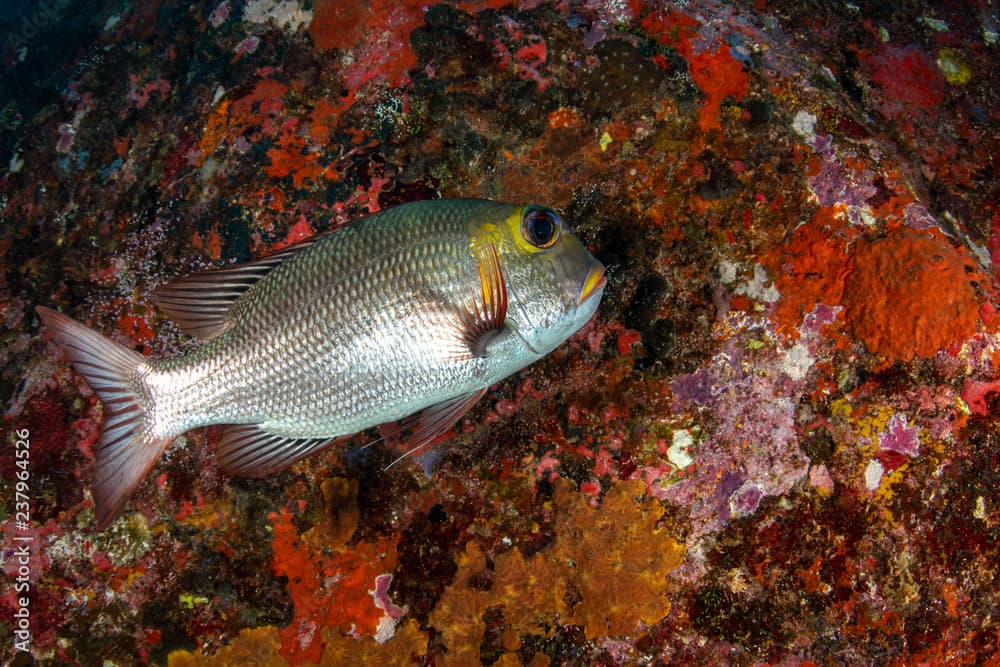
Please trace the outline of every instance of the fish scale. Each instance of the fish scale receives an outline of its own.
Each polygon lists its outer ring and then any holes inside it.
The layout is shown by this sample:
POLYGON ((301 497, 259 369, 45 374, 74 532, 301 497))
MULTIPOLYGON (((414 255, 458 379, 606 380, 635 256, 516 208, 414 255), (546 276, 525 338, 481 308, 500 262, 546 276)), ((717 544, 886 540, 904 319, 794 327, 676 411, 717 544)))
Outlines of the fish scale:
MULTIPOLYGON (((259 332, 246 332, 244 327, 227 332, 214 346, 205 349, 205 356, 219 360, 219 381, 203 398, 204 403, 192 405, 190 396, 176 401, 178 414, 208 410, 219 419, 239 421, 260 416, 253 411, 260 393, 253 393, 250 401, 233 402, 233 392, 243 392, 265 383, 278 385, 267 394, 291 398, 280 402, 285 406, 298 407, 310 394, 326 418, 339 417, 345 410, 343 387, 352 385, 352 378, 343 374, 343 367, 349 359, 361 357, 370 361, 386 353, 384 346, 369 350, 367 355, 347 344, 334 342, 348 340, 354 343, 373 339, 374 335, 358 337, 362 318, 373 326, 374 332, 397 326, 400 320, 375 277, 381 275, 383 285, 397 285, 401 279, 406 286, 408 274, 426 274, 423 262, 410 260, 394 271, 388 271, 380 262, 325 286, 314 280, 303 285, 303 277, 314 275, 317 261, 306 262, 300 270, 267 285, 268 292, 255 296, 266 304, 271 293, 281 294, 302 290, 317 292, 324 288, 333 296, 324 307, 314 300, 306 318, 290 317, 289 313, 248 310, 247 317, 267 314, 269 318, 260 329, 288 332, 274 337, 262 337, 259 332), (336 289, 339 283, 356 284, 355 293, 366 298, 356 298, 353 304, 340 296, 345 290, 336 289), (317 372, 318 364, 333 365, 327 372, 317 372), (287 359, 299 359, 299 363, 290 366, 287 359), (339 382, 332 384, 325 381, 330 377, 339 382)), ((183 376, 206 362, 203 358, 193 357, 180 368, 169 369, 183 376)), ((341 248, 332 248, 322 255, 336 256, 341 248)), ((276 418, 274 405, 264 413, 276 418)), ((412 341, 402 349, 414 349, 412 341)), ((182 384, 181 380, 172 380, 168 384, 182 384)), ((430 373, 430 368, 413 369, 430 373)))
POLYGON ((161 308, 185 330, 206 342, 184 358, 150 360, 115 344, 55 311, 38 308, 40 317, 104 403, 107 416, 95 465, 93 490, 99 528, 108 525, 172 439, 193 427, 226 424, 219 447, 221 467, 235 474, 262 475, 279 470, 338 439, 380 424, 407 418, 415 448, 446 432, 492 384, 544 356, 582 326, 595 311, 605 284, 603 268, 550 209, 478 200, 435 200, 392 208, 253 262, 190 276, 158 290, 161 308))

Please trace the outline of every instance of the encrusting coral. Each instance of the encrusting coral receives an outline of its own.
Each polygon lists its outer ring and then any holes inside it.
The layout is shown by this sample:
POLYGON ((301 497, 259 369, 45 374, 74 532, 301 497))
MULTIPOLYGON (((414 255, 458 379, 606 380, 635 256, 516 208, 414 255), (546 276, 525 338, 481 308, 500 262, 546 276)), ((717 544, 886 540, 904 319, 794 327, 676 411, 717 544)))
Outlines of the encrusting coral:
POLYGON ((517 546, 495 558, 492 569, 478 543, 470 542, 458 560, 458 571, 454 582, 445 592, 431 616, 431 623, 440 631, 448 649, 443 665, 469 664, 480 659, 480 648, 488 625, 484 615, 503 617, 500 644, 507 653, 518 651, 525 635, 549 635, 555 626, 581 626, 588 639, 630 635, 640 623, 654 624, 670 611, 668 574, 680 565, 685 551, 660 524, 664 509, 654 500, 634 501, 645 494, 645 484, 639 481, 622 481, 609 490, 599 508, 593 509, 569 481, 558 479, 554 492, 555 538, 551 545, 527 557, 517 546))

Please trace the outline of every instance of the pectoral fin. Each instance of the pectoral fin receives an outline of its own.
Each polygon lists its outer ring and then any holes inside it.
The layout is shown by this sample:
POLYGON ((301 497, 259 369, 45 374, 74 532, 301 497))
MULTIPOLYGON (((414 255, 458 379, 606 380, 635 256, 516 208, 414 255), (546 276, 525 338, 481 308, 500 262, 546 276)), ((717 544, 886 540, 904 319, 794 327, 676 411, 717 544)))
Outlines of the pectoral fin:
POLYGON ((496 246, 492 243, 487 242, 472 248, 477 260, 479 277, 479 289, 466 310, 459 314, 459 327, 464 346, 474 356, 484 356, 487 346, 504 327, 507 313, 507 287, 496 246))
POLYGON ((395 425, 379 440, 408 431, 410 432, 406 440, 408 448, 406 452, 388 465, 386 469, 430 444, 443 435, 479 401, 488 389, 482 388, 471 393, 434 405, 406 418, 395 425))

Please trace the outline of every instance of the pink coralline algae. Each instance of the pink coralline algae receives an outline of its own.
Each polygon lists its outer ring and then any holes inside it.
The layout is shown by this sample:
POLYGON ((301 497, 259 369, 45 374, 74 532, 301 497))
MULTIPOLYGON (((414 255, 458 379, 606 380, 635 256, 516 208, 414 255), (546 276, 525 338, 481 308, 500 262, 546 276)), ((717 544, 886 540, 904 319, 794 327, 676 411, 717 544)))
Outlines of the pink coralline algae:
POLYGON ((1000 381, 977 381, 969 379, 965 381, 962 392, 962 398, 973 413, 982 416, 986 416, 990 414, 989 402, 989 396, 995 394, 1000 394, 1000 381))
POLYGON ((714 533, 731 519, 752 514, 765 496, 781 496, 807 474, 809 461, 799 449, 795 425, 795 387, 803 384, 789 381, 780 371, 780 357, 768 360, 758 357, 756 362, 759 366, 775 364, 766 379, 739 370, 746 355, 734 346, 727 346, 726 351, 715 358, 708 370, 691 375, 681 384, 673 385, 692 404, 705 406, 718 421, 711 433, 696 449, 696 467, 692 474, 656 491, 659 497, 691 506, 695 530, 714 533))
POLYGON ((222 1, 213 11, 209 17, 209 22, 212 26, 217 28, 223 24, 230 16, 230 5, 228 1, 222 1))
POLYGON ((76 131, 72 124, 68 123, 63 123, 58 127, 59 138, 55 148, 60 153, 68 153, 72 146, 76 135, 76 131))
POLYGON ((809 186, 821 206, 843 205, 848 207, 848 213, 854 223, 861 222, 857 212, 858 208, 865 206, 877 191, 873 183, 874 173, 867 169, 856 172, 847 165, 858 156, 853 151, 836 149, 832 136, 817 133, 808 142, 816 152, 819 159, 819 165, 809 177, 809 186))
POLYGON ((493 40, 493 47, 498 59, 501 69, 514 68, 520 78, 534 81, 538 87, 539 92, 544 92, 548 86, 550 82, 542 73, 548 58, 548 52, 544 39, 539 35, 526 33, 523 26, 509 19, 504 22, 508 40, 513 43, 513 55, 507 44, 499 38, 493 40))
POLYGON ((920 451, 920 444, 918 428, 907 425, 907 420, 904 415, 898 414, 891 418, 884 433, 878 434, 878 444, 879 448, 876 457, 885 471, 893 471, 907 461, 919 455, 920 451))
POLYGON ((130 88, 128 94, 128 99, 132 102, 136 109, 144 109, 149 102, 151 96, 155 93, 162 96, 168 93, 171 89, 170 83, 162 78, 151 81, 143 82, 141 76, 134 74, 130 74, 130 88))
POLYGON ((240 42, 235 49, 235 53, 239 56, 253 54, 259 46, 260 40, 257 36, 253 35, 248 37, 240 42))
POLYGON ((729 496, 729 511, 731 516, 735 518, 740 518, 751 514, 757 510, 764 496, 764 492, 757 483, 752 480, 747 480, 729 496))
POLYGON ((682 410, 687 405, 708 406, 712 398, 713 380, 707 369, 700 369, 692 373, 680 376, 672 382, 671 389, 675 401, 674 410, 682 410))
POLYGON ((915 427, 909 426, 904 415, 897 414, 890 419, 886 431, 879 435, 879 449, 896 452, 912 458, 920 454, 919 430, 915 427))
POLYGON ((370 591, 376 607, 384 611, 383 615, 379 622, 375 638, 379 643, 383 643, 391 639, 395 632, 397 623, 409 610, 405 607, 400 607, 393 603, 388 594, 393 578, 392 574, 376 575, 374 589, 370 591))

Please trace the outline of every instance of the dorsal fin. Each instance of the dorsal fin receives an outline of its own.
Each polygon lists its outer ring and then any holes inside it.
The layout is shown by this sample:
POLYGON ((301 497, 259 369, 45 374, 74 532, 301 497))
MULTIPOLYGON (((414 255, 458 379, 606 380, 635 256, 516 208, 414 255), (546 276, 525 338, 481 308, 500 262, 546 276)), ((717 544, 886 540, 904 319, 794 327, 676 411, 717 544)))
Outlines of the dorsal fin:
POLYGON ((226 331, 233 323, 226 318, 231 306, 254 284, 275 267, 310 246, 324 235, 317 235, 256 260, 220 269, 195 273, 161 286, 154 291, 158 306, 189 335, 211 340, 226 331))

